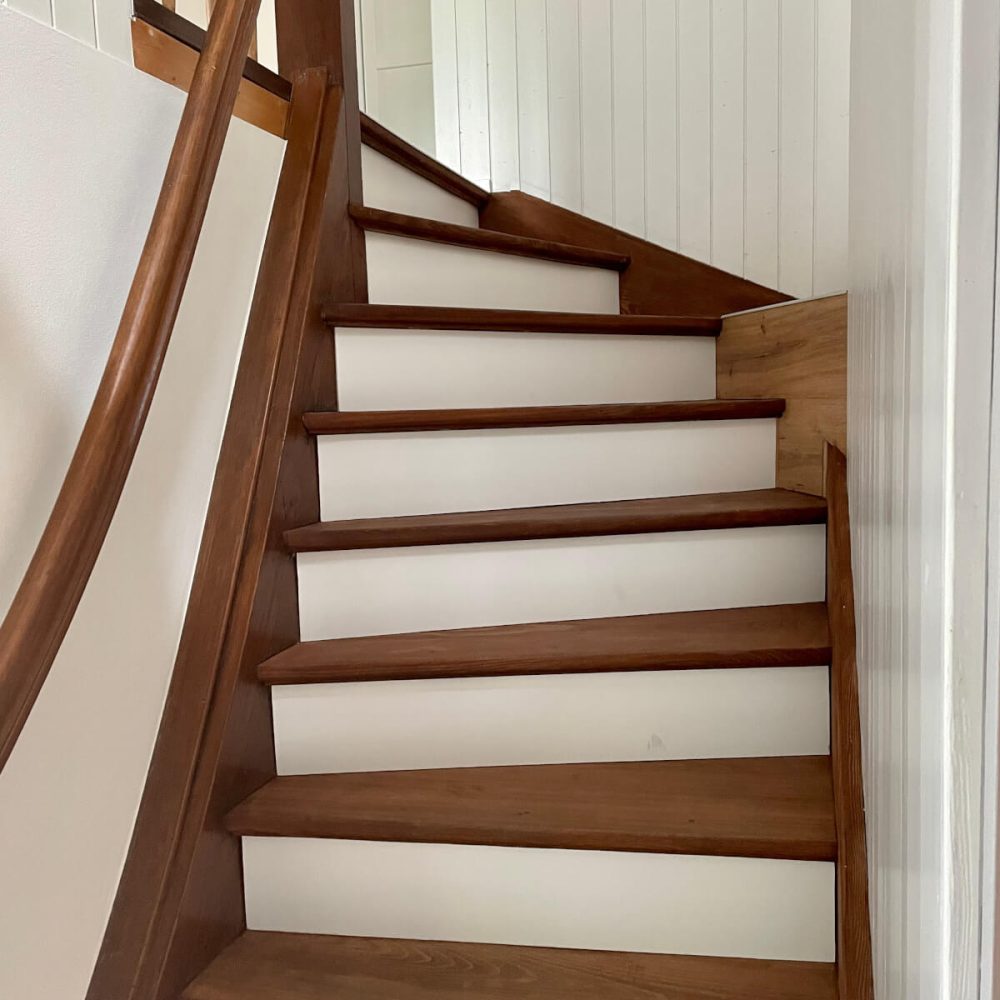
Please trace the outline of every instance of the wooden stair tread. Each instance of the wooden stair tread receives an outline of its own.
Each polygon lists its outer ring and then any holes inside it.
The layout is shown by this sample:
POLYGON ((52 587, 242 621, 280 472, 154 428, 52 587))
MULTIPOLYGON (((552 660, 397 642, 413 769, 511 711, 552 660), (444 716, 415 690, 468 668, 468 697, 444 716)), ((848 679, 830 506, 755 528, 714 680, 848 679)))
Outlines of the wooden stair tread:
POLYGON ((382 517, 321 522, 289 530, 284 535, 286 543, 294 552, 351 550, 394 547, 701 530, 818 523, 826 520, 826 504, 823 498, 784 489, 760 490, 629 500, 438 514, 382 517))
POLYGON ((629 266, 630 257, 608 251, 528 237, 517 236, 492 230, 470 227, 352 204, 349 211, 355 222, 366 230, 478 249, 567 263, 623 271, 629 266))
POLYGON ((481 209, 489 202, 491 196, 488 192, 422 151, 362 112, 360 116, 362 141, 365 145, 390 158, 400 165, 456 196, 481 209))
POLYGON ((738 668, 828 665, 830 656, 830 641, 825 603, 800 604, 508 625, 298 642, 259 665, 259 679, 266 684, 297 684, 626 671, 738 668))
POLYGON ((560 333, 612 335, 696 336, 717 336, 721 331, 721 320, 712 317, 684 316, 570 313, 562 312, 358 303, 332 303, 325 308, 323 318, 329 325, 351 328, 427 329, 440 330, 560 333))
POLYGON ((330 411, 306 413, 302 420, 308 431, 315 434, 334 434, 572 426, 769 418, 779 417, 784 412, 785 400, 763 398, 743 400, 709 400, 544 406, 366 411, 330 411))
POLYGON ((538 765, 282 776, 272 780, 229 813, 226 826, 237 836, 303 837, 546 848, 629 851, 832 861, 836 850, 829 757, 778 757, 770 758, 538 765))
POLYGON ((330 936, 247 931, 224 951, 183 993, 184 1000, 470 1000, 744 1000, 836 1000, 835 967, 831 964, 522 947, 499 945, 330 936))

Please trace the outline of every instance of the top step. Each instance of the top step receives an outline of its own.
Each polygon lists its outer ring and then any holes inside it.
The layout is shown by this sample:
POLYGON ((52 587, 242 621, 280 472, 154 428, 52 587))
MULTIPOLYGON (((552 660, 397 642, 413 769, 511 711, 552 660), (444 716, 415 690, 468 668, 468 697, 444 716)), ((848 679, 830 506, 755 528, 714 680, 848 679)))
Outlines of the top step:
POLYGON ((621 272, 629 266, 631 258, 627 255, 551 241, 519 236, 429 219, 358 205, 350 205, 350 213, 355 222, 368 232, 376 232, 479 250, 489 251, 570 264, 601 268, 621 272))
POLYGON ((362 112, 361 119, 361 134, 364 145, 387 157, 406 169, 435 184, 449 193, 480 209, 490 200, 490 194, 462 176, 410 144, 362 112))

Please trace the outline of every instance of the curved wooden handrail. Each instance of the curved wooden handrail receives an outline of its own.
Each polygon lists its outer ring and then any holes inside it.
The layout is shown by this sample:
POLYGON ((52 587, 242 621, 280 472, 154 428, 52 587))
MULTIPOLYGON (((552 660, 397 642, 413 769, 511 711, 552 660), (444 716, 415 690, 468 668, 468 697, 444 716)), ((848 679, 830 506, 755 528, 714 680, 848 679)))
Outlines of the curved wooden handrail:
POLYGON ((105 538, 132 463, 154 393, 199 236, 256 21, 260 0, 219 0, 183 112, 150 228, 96 396, 49 520, 0 630, 0 770, 6 763, 68 629, 105 538))

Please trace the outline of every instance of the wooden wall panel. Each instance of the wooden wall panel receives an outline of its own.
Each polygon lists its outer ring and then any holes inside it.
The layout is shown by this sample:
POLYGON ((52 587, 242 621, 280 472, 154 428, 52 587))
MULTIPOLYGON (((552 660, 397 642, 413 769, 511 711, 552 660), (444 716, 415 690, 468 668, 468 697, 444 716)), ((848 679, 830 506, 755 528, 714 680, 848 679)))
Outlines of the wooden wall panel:
POLYGON ((478 74, 455 71, 455 48, 470 27, 486 51, 489 80, 487 137, 462 133, 463 159, 469 143, 482 144, 476 160, 490 156, 492 190, 520 189, 792 295, 804 297, 842 291, 846 276, 850 0, 506 0, 487 0, 486 31, 481 26, 480 0, 433 0, 452 23, 435 37, 439 154, 449 165, 458 142, 457 91, 479 91, 478 74))
POLYGON ((580 103, 580 69, 579 10, 577 0, 552 0, 547 5, 548 73, 548 102, 551 200, 556 204, 579 212, 582 207, 581 177, 579 166, 579 153, 581 138, 580 103))
POLYGON ((614 199, 613 204, 613 223, 615 227, 638 236, 644 236, 646 229, 646 212, 645 199, 646 185, 644 149, 645 141, 645 80, 643 0, 615 0, 612 6, 613 124, 612 134, 614 199))
MULTIPOLYGON (((779 54, 780 31, 779 0, 757 0, 746 9, 745 70, 744 265, 744 275, 750 279, 778 288, 779 132, 780 59, 779 54)), ((835 252, 846 257, 846 243, 835 252)))
MULTIPOLYGON (((612 145, 609 138, 613 128, 613 73, 610 40, 611 28, 611 0, 580 0, 580 66, 581 146, 579 154, 583 205, 582 212, 588 217, 610 224, 613 220, 614 183, 612 145)), ((494 190, 502 190, 501 185, 495 183, 494 190)))
POLYGON ((678 221, 677 170, 678 164, 678 100, 676 63, 677 45, 677 0, 664 0, 657 4, 646 6, 645 75, 646 130, 645 143, 646 177, 653 180, 646 185, 646 238, 667 247, 677 247, 678 221))
POLYGON ((788 407, 778 426, 777 459, 777 486, 824 495, 824 450, 827 440, 843 450, 846 446, 846 411, 847 295, 843 294, 724 317, 717 353, 717 389, 719 398, 784 397, 788 407))
POLYGON ((492 186, 502 190, 517 189, 520 183, 515 13, 515 0, 486 0, 486 31, 491 43, 488 50, 488 70, 491 179, 492 186))

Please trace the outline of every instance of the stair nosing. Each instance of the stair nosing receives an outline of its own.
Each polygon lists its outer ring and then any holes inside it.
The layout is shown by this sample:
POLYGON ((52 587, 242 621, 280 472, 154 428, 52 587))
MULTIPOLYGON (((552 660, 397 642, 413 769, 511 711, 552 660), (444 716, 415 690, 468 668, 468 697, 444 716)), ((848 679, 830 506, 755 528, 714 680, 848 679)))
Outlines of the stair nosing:
POLYGON ((716 399, 659 402, 477 408, 444 408, 440 409, 306 412, 301 419, 308 432, 319 435, 374 433, 403 433, 445 430, 484 430, 541 427, 592 426, 620 424, 648 424, 750 419, 770 419, 780 417, 785 410, 785 400, 778 398, 757 398, 753 399, 716 399))
POLYGON ((331 520, 290 529, 284 533, 285 543, 292 552, 341 551, 456 544, 610 536, 825 523, 827 513, 824 499, 786 490, 777 489, 671 497, 434 514, 331 520), (772 501, 755 507, 756 500, 772 501))
POLYGON ((486 309, 455 307, 406 306, 371 303, 330 303, 323 310, 323 321, 333 328, 352 329, 391 329, 554 334, 689 337, 719 337, 723 321, 711 316, 687 316, 553 312, 549 311, 486 309))
POLYGON ((352 203, 349 207, 350 214, 355 223, 365 230, 415 239, 460 246, 470 249, 502 253, 569 264, 602 268, 619 272, 623 271, 632 263, 629 256, 609 251, 529 237, 516 236, 498 231, 444 222, 352 203))
POLYGON ((633 672, 822 666, 830 664, 831 646, 825 604, 816 603, 685 612, 439 630, 296 642, 258 665, 258 680, 269 686, 396 681, 633 672), (729 627, 740 617, 760 620, 775 614, 813 618, 792 643, 752 641, 725 650, 706 642, 680 649, 663 640, 646 640, 639 651, 624 643, 614 649, 613 631, 654 623, 690 624, 707 621, 715 631, 729 627), (585 654, 561 644, 531 648, 531 638, 591 630, 605 626, 613 636, 602 645, 589 638, 585 654), (464 641, 470 646, 470 653, 447 651, 447 643, 460 644, 464 641), (399 643, 409 643, 418 653, 405 656, 398 654, 399 643))

